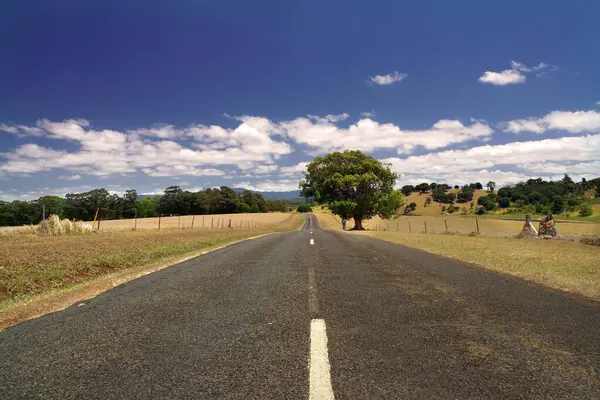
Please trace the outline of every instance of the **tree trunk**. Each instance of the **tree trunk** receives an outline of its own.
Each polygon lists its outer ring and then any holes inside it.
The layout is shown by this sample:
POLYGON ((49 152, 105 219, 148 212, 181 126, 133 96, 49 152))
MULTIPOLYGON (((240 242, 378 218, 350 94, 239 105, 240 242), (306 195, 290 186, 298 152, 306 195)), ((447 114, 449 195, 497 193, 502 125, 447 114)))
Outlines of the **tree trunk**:
POLYGON ((365 230, 365 229, 362 225, 362 218, 360 217, 354 217, 355 224, 352 230, 365 230))

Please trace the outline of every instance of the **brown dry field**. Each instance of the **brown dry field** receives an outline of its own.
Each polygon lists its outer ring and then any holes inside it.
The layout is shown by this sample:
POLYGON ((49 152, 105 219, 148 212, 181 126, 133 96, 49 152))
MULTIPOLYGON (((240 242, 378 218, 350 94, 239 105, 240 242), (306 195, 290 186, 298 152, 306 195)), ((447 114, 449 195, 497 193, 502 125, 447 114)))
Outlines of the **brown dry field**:
POLYGON ((43 293, 53 289, 66 287, 102 275, 125 269, 165 260, 198 251, 209 247, 266 233, 296 229, 305 221, 300 214, 285 214, 253 214, 242 216, 237 220, 260 221, 275 225, 271 226, 260 225, 250 228, 178 229, 105 231, 96 232, 88 234, 68 236, 10 235, 0 237, 0 309, 7 300, 43 293))
MULTIPOLYGON (((424 233, 427 226, 427 233, 445 233, 447 224, 449 232, 465 234, 477 231, 477 222, 479 226, 480 235, 503 237, 509 237, 517 235, 522 229, 524 222, 486 218, 480 219, 470 217, 448 216, 402 216, 397 219, 385 220, 378 217, 363 221, 363 226, 369 230, 401 232, 424 233)), ((557 228, 558 234, 567 236, 600 235, 600 223, 571 221, 567 222, 557 221, 557 228)), ((332 215, 327 210, 315 209, 315 213, 319 216, 319 221, 327 226, 325 229, 341 229, 341 223, 338 217, 332 215)), ((352 228, 354 224, 351 219, 347 225, 347 229, 352 228)), ((537 223, 533 223, 536 228, 538 228, 537 223)))

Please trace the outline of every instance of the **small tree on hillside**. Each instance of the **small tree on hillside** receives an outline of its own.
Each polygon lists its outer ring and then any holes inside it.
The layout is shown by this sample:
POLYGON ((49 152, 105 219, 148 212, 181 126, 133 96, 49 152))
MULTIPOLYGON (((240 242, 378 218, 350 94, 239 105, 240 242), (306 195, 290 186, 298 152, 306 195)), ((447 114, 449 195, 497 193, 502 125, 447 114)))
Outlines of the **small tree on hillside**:
POLYGON ((487 184, 488 189, 492 192, 494 192, 496 186, 496 182, 492 181, 489 181, 487 184))
POLYGON ((394 215, 403 203, 402 192, 393 189, 398 175, 390 171, 389 166, 359 151, 332 152, 324 157, 317 157, 308 165, 304 180, 300 182, 299 186, 303 195, 314 197, 319 204, 327 204, 333 213, 343 218, 353 218, 355 223, 354 230, 364 230, 362 223, 363 219, 378 215, 383 218, 388 218, 394 215))

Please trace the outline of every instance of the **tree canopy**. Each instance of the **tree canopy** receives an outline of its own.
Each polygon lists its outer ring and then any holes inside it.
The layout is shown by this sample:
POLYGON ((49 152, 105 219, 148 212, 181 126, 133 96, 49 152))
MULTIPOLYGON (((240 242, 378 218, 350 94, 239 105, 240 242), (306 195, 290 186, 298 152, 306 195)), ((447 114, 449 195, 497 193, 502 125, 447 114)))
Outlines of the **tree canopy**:
POLYGON ((355 222, 354 229, 362 230, 362 220, 377 215, 386 218, 392 217, 403 204, 402 192, 394 188, 398 175, 392 172, 388 165, 358 151, 348 151, 341 152, 335 152, 322 157, 316 157, 307 167, 305 178, 299 185, 303 196, 312 197, 320 204, 326 204, 333 213, 345 219, 353 218, 355 222))

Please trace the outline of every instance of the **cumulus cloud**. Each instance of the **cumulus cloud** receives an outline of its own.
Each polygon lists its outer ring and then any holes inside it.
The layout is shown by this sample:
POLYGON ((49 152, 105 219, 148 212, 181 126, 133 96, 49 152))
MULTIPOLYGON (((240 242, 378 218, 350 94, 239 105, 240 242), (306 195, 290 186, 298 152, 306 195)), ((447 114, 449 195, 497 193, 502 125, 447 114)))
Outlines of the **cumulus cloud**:
POLYGON ((504 70, 500 72, 486 71, 479 77, 479 81, 483 83, 487 83, 499 86, 502 86, 510 84, 517 84, 526 82, 527 78, 525 74, 533 73, 538 78, 549 76, 558 69, 555 65, 542 62, 533 67, 529 67, 522 63, 515 61, 510 61, 511 69, 504 70))
POLYGON ((505 70, 501 72, 497 72, 487 71, 479 78, 479 82, 502 86, 510 84, 514 84, 523 83, 526 81, 526 77, 521 72, 514 70, 505 70))
POLYGON ((296 179, 283 179, 281 180, 267 180, 256 183, 253 183, 246 181, 239 182, 233 185, 233 187, 242 187, 254 191, 286 191, 299 190, 298 187, 299 181, 296 179))
POLYGON ((402 182, 425 177, 441 182, 448 181, 463 183, 471 181, 470 176, 477 180, 490 179, 502 184, 511 183, 534 176, 551 176, 569 171, 574 167, 574 173, 578 172, 589 177, 600 175, 600 164, 596 161, 600 159, 600 135, 589 135, 580 137, 566 137, 536 141, 516 142, 499 145, 488 145, 475 147, 465 150, 451 150, 404 158, 388 158, 383 161, 391 164, 393 170, 403 175, 402 182), (507 168, 518 168, 521 172, 501 170, 507 168), (552 167, 545 171, 539 169, 544 166, 552 167))
POLYGON ((371 112, 362 112, 359 114, 363 117, 370 118, 375 116, 375 112, 373 111, 369 111, 371 112))
POLYGON ((506 123, 504 131, 512 133, 529 132, 540 134, 544 133, 549 130, 565 131, 573 134, 582 133, 591 133, 600 132, 600 112, 591 110, 589 111, 553 111, 541 118, 534 118, 513 120, 506 123))
POLYGON ((83 178, 78 174, 74 175, 62 175, 57 178, 63 180, 68 180, 73 181, 80 180, 83 178))
POLYGON ((401 153, 412 153, 416 146, 422 146, 428 149, 439 149, 455 143, 460 143, 489 136, 494 132, 489 126, 480 122, 475 122, 467 126, 456 120, 441 120, 435 123, 431 128, 423 130, 404 130, 393 124, 383 124, 368 118, 362 119, 346 128, 340 128, 333 124, 325 122, 315 122, 306 118, 299 118, 289 121, 285 121, 280 124, 285 131, 287 136, 297 142, 308 146, 314 149, 316 154, 347 149, 356 149, 368 152, 378 149, 394 149, 401 153))
POLYGON ((369 81, 378 85, 389 85, 404 80, 408 75, 404 73, 399 73, 398 71, 394 71, 390 73, 385 75, 376 75, 373 77, 368 77, 369 81))

